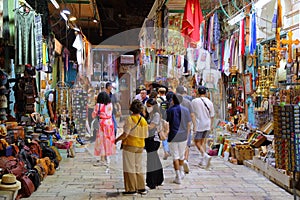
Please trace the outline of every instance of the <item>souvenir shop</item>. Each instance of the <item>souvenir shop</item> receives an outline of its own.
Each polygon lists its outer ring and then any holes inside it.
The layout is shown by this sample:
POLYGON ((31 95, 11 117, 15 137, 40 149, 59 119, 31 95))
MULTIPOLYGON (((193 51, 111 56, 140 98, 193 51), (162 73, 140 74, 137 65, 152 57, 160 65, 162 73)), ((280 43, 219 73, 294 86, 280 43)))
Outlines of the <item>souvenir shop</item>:
POLYGON ((99 86, 92 87, 89 80, 94 72, 91 64, 91 44, 81 30, 73 24, 65 22, 66 37, 73 36, 73 40, 66 38, 57 38, 52 29, 64 18, 58 20, 56 24, 50 24, 50 13, 59 12, 59 6, 46 0, 41 0, 38 4, 31 0, 21 1, 0 1, 0 103, 0 178, 4 182, 18 182, 10 187, 1 187, 0 193, 4 195, 5 191, 11 191, 14 197, 9 199, 28 197, 35 191, 46 177, 55 173, 63 156, 70 158, 74 157, 76 152, 85 151, 83 138, 87 135, 87 127, 86 123, 88 116, 87 104, 93 104, 94 96, 87 93, 98 94, 99 86), (72 55, 67 44, 71 41, 75 57, 71 61, 72 55), (62 39, 67 41, 65 45, 61 43, 62 39))
POLYGON ((208 89, 210 98, 213 102, 216 110, 215 125, 215 130, 209 143, 211 155, 220 156, 234 164, 243 164, 263 174, 275 183, 292 192, 299 193, 300 186, 299 179, 300 154, 299 127, 299 55, 300 42, 299 15, 300 1, 286 1, 274 0, 249 2, 245 1, 239 2, 235 1, 218 5, 214 8, 207 10, 199 8, 198 1, 187 1, 183 3, 173 0, 167 1, 156 1, 144 23, 139 36, 140 46, 140 52, 137 70, 137 84, 150 85, 155 82, 166 86, 174 91, 179 84, 185 86, 189 95, 194 96, 198 85, 205 85, 208 89), (193 35, 194 31, 201 33, 193 35), (193 18, 194 14, 199 16, 193 18))

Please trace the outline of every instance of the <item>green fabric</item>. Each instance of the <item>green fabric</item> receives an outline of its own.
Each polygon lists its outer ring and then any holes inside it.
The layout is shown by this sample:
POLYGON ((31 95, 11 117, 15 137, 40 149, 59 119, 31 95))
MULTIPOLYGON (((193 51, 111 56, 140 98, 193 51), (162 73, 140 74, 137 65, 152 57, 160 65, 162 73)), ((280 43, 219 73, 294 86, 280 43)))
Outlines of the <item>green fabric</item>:
POLYGON ((8 7, 9 23, 9 44, 14 44, 15 28, 15 18, 14 20, 15 14, 14 10, 15 8, 15 1, 11 0, 5 0, 3 1, 8 1, 8 7))
MULTIPOLYGON (((31 11, 27 13, 20 10, 16 10, 16 34, 16 58, 15 62, 17 66, 23 65, 30 64, 35 67, 37 63, 36 55, 35 38, 35 33, 34 28, 35 24, 34 22, 35 16, 35 12, 31 11)), ((20 72, 16 70, 16 73, 20 72)))
POLYGON ((58 81, 58 66, 61 66, 61 59, 60 57, 56 57, 54 62, 52 66, 53 70, 52 68, 53 72, 52 70, 52 81, 51 88, 55 89, 56 87, 56 85, 58 81))

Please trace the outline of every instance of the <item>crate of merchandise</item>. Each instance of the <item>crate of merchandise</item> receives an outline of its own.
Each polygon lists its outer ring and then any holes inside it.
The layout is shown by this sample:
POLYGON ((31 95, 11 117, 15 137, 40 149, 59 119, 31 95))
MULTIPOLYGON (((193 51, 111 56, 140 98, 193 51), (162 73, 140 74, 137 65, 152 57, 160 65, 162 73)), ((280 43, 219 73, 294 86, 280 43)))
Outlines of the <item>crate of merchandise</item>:
POLYGON ((234 148, 234 153, 237 160, 239 164, 242 164, 244 160, 252 160, 254 155, 254 151, 252 147, 249 145, 236 145, 234 148))

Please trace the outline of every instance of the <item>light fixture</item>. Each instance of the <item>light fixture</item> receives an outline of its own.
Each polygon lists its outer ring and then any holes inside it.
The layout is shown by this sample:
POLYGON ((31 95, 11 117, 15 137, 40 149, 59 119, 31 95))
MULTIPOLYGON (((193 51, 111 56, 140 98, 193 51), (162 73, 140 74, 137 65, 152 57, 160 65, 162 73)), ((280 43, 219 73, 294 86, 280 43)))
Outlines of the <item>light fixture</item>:
POLYGON ((56 9, 60 9, 58 8, 60 7, 56 0, 50 0, 52 4, 53 4, 56 9))
POLYGON ((65 7, 62 11, 64 14, 69 15, 72 13, 66 8, 65 7))
POLYGON ((76 21, 78 19, 74 16, 72 16, 68 19, 71 21, 76 21))
POLYGON ((93 20, 94 23, 98 23, 98 21, 95 17, 93 20))
POLYGON ((66 15, 62 10, 60 13, 60 14, 65 21, 68 21, 68 17, 66 15))

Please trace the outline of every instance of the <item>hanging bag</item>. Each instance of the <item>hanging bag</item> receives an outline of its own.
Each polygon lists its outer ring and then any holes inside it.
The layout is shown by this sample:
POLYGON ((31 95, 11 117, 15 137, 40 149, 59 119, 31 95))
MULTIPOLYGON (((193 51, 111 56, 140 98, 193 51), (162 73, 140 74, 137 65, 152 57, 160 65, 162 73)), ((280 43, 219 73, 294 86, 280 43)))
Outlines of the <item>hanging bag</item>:
POLYGON ((99 104, 99 106, 98 113, 96 117, 92 122, 93 126, 92 125, 93 129, 94 130, 99 130, 100 126, 99 127, 100 119, 100 110, 101 104, 99 104))

